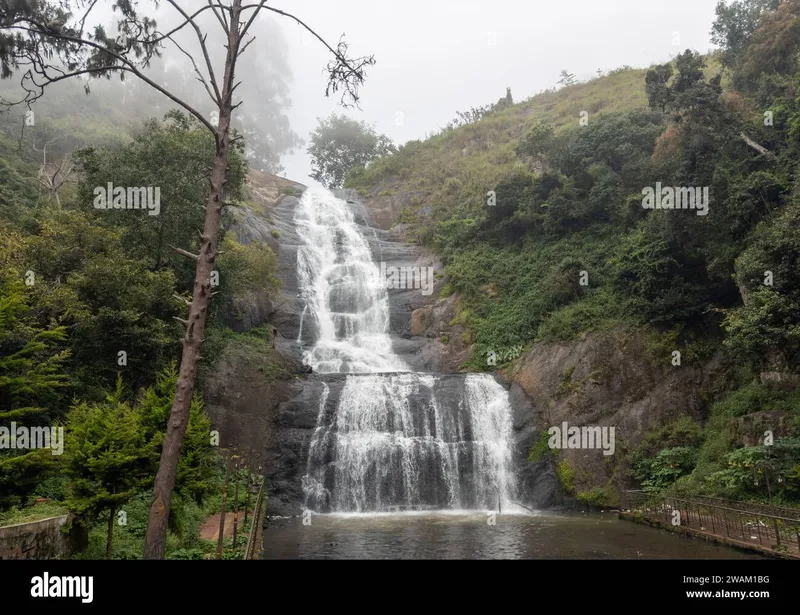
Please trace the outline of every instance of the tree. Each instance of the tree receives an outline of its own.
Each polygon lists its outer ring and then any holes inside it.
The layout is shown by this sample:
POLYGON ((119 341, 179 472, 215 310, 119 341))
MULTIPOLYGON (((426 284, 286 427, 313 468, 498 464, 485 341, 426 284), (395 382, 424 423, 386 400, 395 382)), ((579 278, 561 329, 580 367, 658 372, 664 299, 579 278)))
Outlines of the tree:
POLYGON ((750 44, 752 36, 764 14, 777 8, 781 0, 736 0, 727 4, 720 0, 716 7, 716 19, 712 26, 711 35, 712 42, 722 48, 722 63, 727 67, 733 67, 738 61, 742 53, 750 44))
POLYGON ((736 260, 736 279, 743 301, 743 305, 726 313, 724 324, 727 335, 725 344, 741 362, 751 364, 761 369, 785 369, 796 370, 800 365, 800 296, 800 270, 797 265, 800 260, 800 202, 790 202, 779 214, 760 223, 750 238, 750 245, 736 260))
MULTIPOLYGON (((44 326, 50 318, 65 327, 66 338, 73 352, 66 363, 73 378, 74 392, 84 399, 104 400, 106 391, 114 385, 118 369, 124 369, 130 386, 135 390, 150 382, 166 360, 176 357, 180 328, 173 319, 180 314, 180 305, 174 298, 176 282, 174 272, 168 268, 152 271, 152 262, 123 247, 122 228, 109 224, 101 225, 88 213, 72 209, 43 211, 35 226, 35 233, 19 250, 26 267, 36 273, 36 282, 30 289, 31 303, 39 317, 39 326, 44 326)), ((185 284, 190 285, 188 273, 185 284)))
MULTIPOLYGON (((786 92, 795 93, 796 81, 792 78, 798 69, 798 51, 800 51, 800 4, 795 1, 780 3, 774 11, 764 12, 750 38, 750 44, 740 53, 734 77, 734 84, 742 89, 751 90, 764 88, 764 81, 778 78, 778 83, 785 81, 778 76, 788 77, 789 84, 781 84, 786 92)), ((766 96, 770 102, 772 97, 766 96)))
MULTIPOLYGON (((203 202, 207 189, 207 180, 212 170, 215 148, 214 139, 193 116, 174 110, 167 113, 163 121, 149 120, 131 142, 121 147, 96 149, 92 147, 79 150, 75 156, 81 176, 78 195, 81 204, 90 208, 95 198, 93 192, 96 186, 106 186, 109 182, 121 186, 151 186, 160 188, 160 210, 158 215, 144 215, 138 210, 118 210, 108 217, 102 209, 98 214, 102 220, 112 222, 120 228, 125 249, 147 260, 156 272, 167 264, 178 270, 181 285, 190 288, 194 272, 187 259, 171 250, 170 245, 195 249, 198 243, 197 231, 203 224, 205 210, 197 205, 203 202)), ((225 195, 228 201, 240 200, 247 172, 245 159, 238 142, 230 152, 225 195)))
MULTIPOLYGON (((176 477, 175 492, 179 499, 201 501, 209 489, 209 481, 212 475, 212 447, 210 439, 211 424, 204 411, 203 401, 196 394, 191 402, 188 424, 176 477)), ((143 391, 136 405, 137 414, 140 416, 146 439, 155 441, 160 446, 164 436, 164 429, 172 406, 178 374, 177 365, 173 362, 168 364, 157 374, 155 384, 143 391)), ((153 465, 150 475, 156 469, 153 465)))
POLYGON ((167 0, 167 4, 181 15, 180 25, 165 33, 159 31, 154 20, 139 13, 139 3, 74 0, 42 0, 38 2, 3 3, 0 7, 0 68, 3 78, 11 77, 16 69, 22 69, 21 84, 25 92, 24 99, 4 104, 30 104, 43 95, 47 85, 75 77, 109 77, 113 74, 133 75, 186 110, 211 132, 216 144, 206 203, 205 219, 198 253, 192 253, 179 247, 174 250, 195 261, 195 281, 188 318, 182 322, 186 328, 179 376, 155 484, 144 548, 144 558, 163 558, 169 513, 182 442, 186 429, 211 293, 211 276, 216 258, 222 208, 226 205, 229 160, 232 144, 231 121, 238 104, 234 102, 237 62, 254 38, 246 39, 251 26, 261 11, 270 11, 294 20, 324 44, 334 57, 326 67, 328 78, 325 96, 341 92, 341 104, 358 104, 358 88, 364 83, 366 67, 374 64, 374 57, 348 58, 348 44, 341 38, 335 50, 299 18, 267 4, 266 0, 244 5, 243 0, 223 0, 203 6, 190 14, 179 5, 178 0, 167 0), (143 71, 153 58, 159 56, 168 42, 190 57, 196 75, 213 104, 214 116, 211 120, 186 101, 148 77, 143 71), (225 54, 221 79, 217 77, 206 36, 201 27, 200 16, 213 16, 212 25, 222 27, 225 43, 225 54), (93 12, 101 3, 119 16, 117 36, 110 36, 101 25, 86 28, 93 12), (185 28, 196 34, 197 60, 175 42, 174 35, 185 28))
POLYGON ((540 171, 544 169, 546 159, 554 147, 556 141, 555 132, 552 126, 536 120, 528 130, 517 147, 516 152, 518 156, 530 159, 535 167, 540 171))
POLYGON ((66 504, 77 522, 86 525, 108 510, 108 527, 106 549, 106 558, 111 556, 114 523, 117 511, 144 487, 152 476, 152 470, 157 458, 155 451, 157 441, 148 438, 139 415, 134 407, 124 401, 122 379, 119 375, 114 391, 108 395, 105 403, 91 404, 81 403, 73 408, 68 419, 68 444, 64 470, 71 482, 66 504))
POLYGON ((667 86, 668 83, 673 74, 673 70, 670 64, 656 66, 648 71, 645 78, 645 88, 650 108, 658 109, 664 112, 671 103, 671 92, 667 86))
POLYGON ((395 147, 387 135, 379 134, 370 126, 365 123, 349 118, 345 115, 332 114, 329 118, 324 119, 318 118, 318 126, 311 134, 311 144, 307 150, 312 158, 312 178, 329 188, 341 188, 347 175, 354 168, 364 167, 372 161, 395 151, 395 147))
POLYGON ((513 98, 510 87, 506 87, 506 95, 498 99, 498 100, 493 106, 492 111, 498 111, 514 105, 513 98))
MULTIPOLYGON (((36 426, 53 419, 47 402, 52 401, 54 391, 66 384, 61 366, 70 353, 58 348, 66 335, 63 327, 41 328, 32 320, 26 298, 23 277, 10 263, 11 247, 16 238, 9 233, 4 233, 4 239, 7 243, 0 252, 0 425, 8 429, 12 421, 18 426, 36 426)), ((53 458, 52 451, 44 449, 22 450, 8 448, 8 442, 0 450, 0 509, 20 501, 24 501, 44 472, 52 468, 53 458)), ((8 437, 16 437, 10 431, 8 437)))
POLYGON ((576 83, 575 75, 569 72, 564 68, 560 73, 560 79, 556 83, 565 87, 571 86, 576 83))

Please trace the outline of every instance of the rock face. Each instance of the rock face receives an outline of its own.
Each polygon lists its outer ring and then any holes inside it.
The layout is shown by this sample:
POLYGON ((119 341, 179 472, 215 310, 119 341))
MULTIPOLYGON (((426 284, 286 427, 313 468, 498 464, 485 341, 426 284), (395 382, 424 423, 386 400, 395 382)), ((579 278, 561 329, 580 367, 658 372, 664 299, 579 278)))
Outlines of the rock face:
MULTIPOLYGON (((702 422, 705 410, 701 391, 715 380, 720 369, 716 360, 699 367, 672 367, 669 356, 656 356, 636 330, 622 328, 611 332, 589 334, 578 342, 536 345, 497 378, 508 389, 513 415, 514 459, 518 503, 533 509, 576 505, 575 497, 603 486, 611 495, 628 486, 622 478, 625 470, 620 453, 637 446, 649 430, 685 414, 702 422), (601 450, 567 449, 535 461, 528 461, 528 454, 548 429, 566 423, 570 426, 615 427, 615 455, 605 456, 601 450), (566 494, 557 475, 557 465, 570 468, 574 490, 566 494)), ((245 330, 269 322, 275 332, 275 351, 285 369, 282 377, 268 380, 257 365, 240 357, 226 357, 207 386, 208 411, 222 432, 222 446, 237 444, 261 464, 267 479, 269 515, 297 515, 305 505, 303 478, 308 468, 309 450, 324 396, 326 409, 336 408, 346 375, 303 374, 302 352, 315 338, 314 326, 300 326, 304 303, 298 292, 297 251, 302 242, 294 227, 295 210, 305 188, 298 184, 264 176, 254 179, 253 208, 238 211, 231 229, 243 243, 253 241, 267 244, 278 254, 278 274, 283 286, 277 297, 244 297, 235 328, 245 330)), ((349 204, 377 262, 390 267, 432 267, 437 274, 431 292, 425 295, 418 289, 389 290, 390 332, 394 350, 414 371, 439 373, 444 389, 462 388, 464 375, 456 373, 469 357, 470 340, 458 320, 458 295, 439 298, 444 281, 442 263, 434 254, 406 242, 402 225, 388 228, 397 205, 376 207, 375 199, 363 200, 356 192, 346 190, 336 193, 349 204), (382 216, 380 225, 375 222, 376 211, 382 216)))
MULTIPOLYGON (((721 368, 715 359, 700 367, 672 366, 670 353, 660 356, 652 350, 635 330, 622 328, 609 332, 589 334, 581 341, 559 344, 539 344, 515 363, 509 374, 514 386, 524 391, 531 404, 530 411, 522 410, 518 418, 520 445, 529 449, 537 442, 542 431, 566 422, 570 426, 590 426, 613 427, 615 435, 615 454, 606 456, 601 449, 565 449, 558 454, 558 463, 565 462, 574 473, 575 493, 586 492, 595 487, 610 487, 612 492, 629 487, 621 478, 620 453, 637 446, 649 430, 685 415, 701 422, 705 409, 701 391, 714 381, 721 368)), ((531 490, 540 478, 536 468, 530 468, 531 490)))
MULTIPOLYGON (((613 500, 615 492, 626 487, 620 452, 636 447, 649 430, 685 414, 702 421, 705 408, 700 392, 713 381, 720 368, 715 360, 701 367, 672 367, 669 356, 656 356, 636 331, 622 328, 611 332, 590 334, 576 343, 538 344, 497 378, 506 384, 513 413, 514 461, 517 503, 533 509, 575 505, 575 497, 602 486, 613 500), (616 454, 606 456, 601 449, 569 449, 528 462, 528 455, 549 428, 566 423, 570 426, 614 427, 616 454), (573 490, 567 494, 558 479, 557 467, 570 469, 573 490)), ((278 274, 283 286, 277 297, 243 297, 234 329, 245 330, 269 322, 274 332, 275 352, 285 370, 280 378, 266 379, 260 366, 245 357, 223 357, 207 387, 207 409, 221 432, 223 446, 236 444, 261 465, 267 479, 269 515, 298 515, 306 504, 302 480, 308 469, 309 450, 323 402, 326 412, 337 405, 346 375, 306 374, 301 351, 315 340, 316 332, 309 322, 300 323, 305 304, 299 294, 297 251, 302 242, 295 229, 294 214, 304 187, 282 179, 259 176, 251 188, 253 207, 239 210, 230 228, 242 242, 267 243, 278 255, 278 274)), ((413 371, 439 373, 444 388, 463 386, 464 374, 455 374, 469 357, 469 335, 458 323, 458 298, 455 294, 440 299, 444 268, 437 256, 404 241, 403 226, 390 227, 398 205, 373 199, 363 200, 355 191, 337 192, 350 206, 377 262, 390 267, 432 267, 437 274, 430 294, 417 289, 389 290, 390 333, 394 350, 413 371)))
MULTIPOLYGON (((298 515, 306 504, 302 480, 307 471, 310 444, 316 427, 322 399, 327 408, 335 408, 347 375, 303 373, 302 350, 315 339, 316 333, 307 321, 300 325, 305 301, 300 297, 297 270, 297 251, 302 242, 295 229, 294 214, 305 187, 266 175, 257 175, 251 179, 252 207, 238 209, 230 229, 242 243, 257 242, 267 244, 276 252, 282 288, 276 297, 243 297, 238 307, 239 314, 232 327, 243 332, 268 321, 274 333, 274 350, 285 370, 279 378, 267 378, 258 364, 245 356, 223 355, 206 385, 207 410, 216 428, 220 430, 222 446, 236 446, 264 471, 269 495, 267 510, 270 515, 298 515)), ((402 229, 378 229, 368 208, 356 192, 344 190, 336 194, 348 202, 377 262, 392 267, 434 268, 434 283, 427 293, 417 288, 389 290, 390 332, 394 351, 414 371, 439 373, 437 381, 443 392, 463 390, 465 374, 454 374, 470 353, 460 325, 450 325, 457 312, 457 296, 438 299, 443 282, 443 265, 435 255, 404 241, 402 229)), ((514 385, 510 393, 514 406, 514 468, 520 472, 518 483, 523 487, 515 496, 518 502, 532 509, 557 504, 557 482, 552 469, 525 464, 529 436, 538 424, 530 421, 534 413, 522 387, 514 385)))

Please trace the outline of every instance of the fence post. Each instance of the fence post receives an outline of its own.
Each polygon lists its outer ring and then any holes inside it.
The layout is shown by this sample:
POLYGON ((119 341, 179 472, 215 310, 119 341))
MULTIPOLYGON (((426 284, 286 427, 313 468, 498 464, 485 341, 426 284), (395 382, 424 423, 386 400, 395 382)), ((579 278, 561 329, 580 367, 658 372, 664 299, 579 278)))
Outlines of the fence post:
POLYGON ((779 528, 777 519, 773 519, 773 523, 776 535, 776 542, 779 547, 781 543, 780 539, 779 528))

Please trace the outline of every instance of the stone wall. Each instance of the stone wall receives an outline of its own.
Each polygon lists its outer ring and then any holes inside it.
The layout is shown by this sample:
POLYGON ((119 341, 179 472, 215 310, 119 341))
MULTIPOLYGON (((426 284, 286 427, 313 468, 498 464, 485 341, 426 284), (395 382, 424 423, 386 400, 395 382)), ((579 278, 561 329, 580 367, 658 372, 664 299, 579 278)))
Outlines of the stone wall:
POLYGON ((0 527, 0 560, 15 559, 61 559, 69 556, 72 552, 70 539, 61 530, 67 520, 67 515, 32 522, 4 527, 0 527))

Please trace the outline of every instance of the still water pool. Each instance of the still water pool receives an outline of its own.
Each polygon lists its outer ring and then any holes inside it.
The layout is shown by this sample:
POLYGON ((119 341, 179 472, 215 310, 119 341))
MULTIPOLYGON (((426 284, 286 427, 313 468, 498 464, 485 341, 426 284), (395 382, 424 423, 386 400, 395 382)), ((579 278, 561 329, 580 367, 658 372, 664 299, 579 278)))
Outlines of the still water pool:
POLYGON ((272 519, 264 533, 264 558, 270 559, 620 559, 763 559, 759 556, 699 540, 681 537, 668 532, 617 519, 616 513, 496 515, 494 526, 486 513, 466 511, 439 513, 332 514, 311 516, 309 525, 304 525, 302 518, 272 519))

